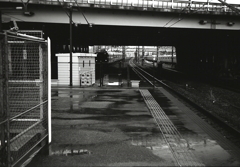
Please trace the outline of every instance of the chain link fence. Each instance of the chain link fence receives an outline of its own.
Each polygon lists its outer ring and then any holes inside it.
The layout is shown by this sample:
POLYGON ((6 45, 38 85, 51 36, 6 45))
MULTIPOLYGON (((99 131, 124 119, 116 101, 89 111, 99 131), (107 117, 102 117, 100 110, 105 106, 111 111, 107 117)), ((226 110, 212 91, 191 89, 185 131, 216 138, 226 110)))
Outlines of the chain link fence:
POLYGON ((0 56, 0 103, 1 112, 0 119, 1 136, 0 149, 0 166, 16 166, 22 158, 38 147, 40 148, 43 146, 48 135, 48 58, 48 43, 43 39, 37 37, 25 35, 17 33, 11 33, 6 33, 0 35, 0 48, 1 49, 0 56))

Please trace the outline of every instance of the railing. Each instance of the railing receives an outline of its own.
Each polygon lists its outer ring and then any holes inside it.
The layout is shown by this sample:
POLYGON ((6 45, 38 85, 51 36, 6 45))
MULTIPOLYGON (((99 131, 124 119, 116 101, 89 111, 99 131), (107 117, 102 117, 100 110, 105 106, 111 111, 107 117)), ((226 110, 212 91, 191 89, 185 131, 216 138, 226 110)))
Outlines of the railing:
MULTIPOLYGON (((52 5, 70 5, 80 7, 86 7, 107 8, 122 9, 143 10, 171 12, 177 12, 181 11, 198 13, 205 14, 235 14, 235 12, 231 9, 217 0, 213 0, 208 2, 207 0, 191 0, 193 1, 185 0, 30 0, 29 3, 37 4, 52 5)), ((240 6, 239 8, 240 3, 236 4, 229 3, 231 5, 238 10, 240 10, 240 6)), ((14 2, 23 2, 20 0, 3 0, 1 1, 14 2)))

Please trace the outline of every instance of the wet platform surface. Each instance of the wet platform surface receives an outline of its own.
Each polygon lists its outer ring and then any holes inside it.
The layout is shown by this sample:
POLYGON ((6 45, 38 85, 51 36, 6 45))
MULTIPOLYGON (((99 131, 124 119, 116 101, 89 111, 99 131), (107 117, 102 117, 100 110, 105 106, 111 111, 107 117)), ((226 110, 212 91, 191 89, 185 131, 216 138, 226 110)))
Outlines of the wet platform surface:
MULTIPOLYGON (((83 88, 52 88, 52 141, 51 145, 43 149, 42 152, 37 154, 27 166, 49 166, 53 167, 58 166, 150 166, 180 166, 177 159, 172 146, 175 142, 169 143, 165 136, 161 131, 145 102, 143 97, 138 89, 115 89, 83 88)), ((205 130, 196 124, 196 120, 192 120, 185 111, 185 106, 166 96, 162 89, 155 91, 159 96, 157 101, 162 108, 181 136, 180 140, 188 144, 182 150, 186 149, 194 155, 195 162, 208 166, 240 166, 239 161, 221 146, 216 139, 206 133, 205 130)), ((156 90, 150 90, 151 93, 156 90)))

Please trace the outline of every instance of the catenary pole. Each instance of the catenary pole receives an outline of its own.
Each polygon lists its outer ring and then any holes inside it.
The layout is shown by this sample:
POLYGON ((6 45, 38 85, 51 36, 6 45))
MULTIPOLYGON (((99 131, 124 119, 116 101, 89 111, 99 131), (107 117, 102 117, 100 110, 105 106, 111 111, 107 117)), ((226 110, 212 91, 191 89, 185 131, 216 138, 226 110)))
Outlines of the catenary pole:
POLYGON ((70 50, 69 48, 70 52, 70 82, 69 86, 73 86, 72 81, 72 7, 70 7, 69 10, 69 17, 70 31, 70 39, 69 37, 70 41, 70 50))

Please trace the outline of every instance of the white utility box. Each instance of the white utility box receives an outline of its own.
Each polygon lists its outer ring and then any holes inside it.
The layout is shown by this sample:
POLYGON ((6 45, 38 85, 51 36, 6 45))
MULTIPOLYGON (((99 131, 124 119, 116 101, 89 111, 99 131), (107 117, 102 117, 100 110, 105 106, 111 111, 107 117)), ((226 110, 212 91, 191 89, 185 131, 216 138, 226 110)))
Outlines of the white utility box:
MULTIPOLYGON (((96 54, 90 53, 72 53, 72 82, 73 86, 83 86, 87 85, 87 86, 91 85, 95 83, 95 60, 96 54)), ((70 53, 60 53, 55 55, 58 57, 58 85, 69 85, 70 83, 70 53)))

